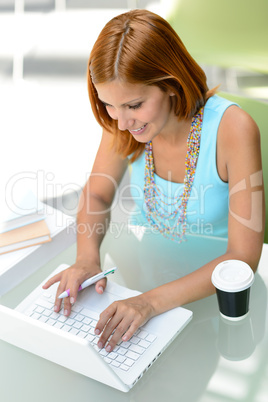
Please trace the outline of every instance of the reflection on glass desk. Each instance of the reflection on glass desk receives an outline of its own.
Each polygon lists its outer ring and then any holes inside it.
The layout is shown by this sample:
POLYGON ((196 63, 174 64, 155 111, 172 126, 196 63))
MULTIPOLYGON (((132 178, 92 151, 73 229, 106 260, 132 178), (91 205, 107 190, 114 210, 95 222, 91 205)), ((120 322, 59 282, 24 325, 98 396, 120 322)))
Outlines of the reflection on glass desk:
MULTIPOLYGON (((227 401, 260 402, 268 400, 268 336, 267 323, 268 247, 264 245, 262 257, 251 292, 250 301, 250 314, 243 320, 236 322, 225 321, 219 314, 217 300, 215 295, 185 306, 194 312, 192 321, 154 364, 131 391, 125 394, 3 342, 0 342, 0 353, 1 357, 0 376, 1 401, 7 402, 28 401, 70 401, 77 400, 84 401, 107 400, 116 402, 125 401, 137 402, 162 401, 167 398, 171 401, 194 402, 220 402, 227 401)), ((175 279, 198 267, 196 261, 201 265, 223 252, 226 248, 226 241, 219 239, 191 239, 179 245, 158 235, 145 231, 119 227, 117 232, 113 231, 107 234, 102 245, 101 252, 103 269, 117 264, 118 270, 110 280, 137 290, 143 291, 175 279)), ((14 289, 0 299, 1 304, 13 308, 45 277, 61 263, 72 264, 75 258, 75 246, 71 246, 14 289)))

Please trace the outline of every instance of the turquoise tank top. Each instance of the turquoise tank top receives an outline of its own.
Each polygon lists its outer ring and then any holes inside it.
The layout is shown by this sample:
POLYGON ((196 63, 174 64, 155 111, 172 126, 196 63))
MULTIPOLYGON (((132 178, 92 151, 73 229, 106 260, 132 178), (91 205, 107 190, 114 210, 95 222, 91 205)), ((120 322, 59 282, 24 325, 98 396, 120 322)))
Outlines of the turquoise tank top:
MULTIPOLYGON (((218 174, 216 162, 216 149, 218 128, 223 115, 226 109, 234 103, 215 95, 207 100, 204 111, 199 154, 193 185, 187 207, 186 220, 186 234, 213 236, 227 238, 228 234, 228 221, 229 193, 228 183, 222 181, 218 174)), ((146 206, 144 200, 144 181, 145 159, 145 152, 144 152, 136 161, 132 163, 130 188, 132 196, 135 202, 135 207, 131 214, 130 223, 134 225, 140 225, 150 227, 146 217, 146 206)), ((155 182, 160 188, 163 193, 171 197, 178 197, 183 191, 183 184, 167 181, 163 179, 155 174, 155 182)))

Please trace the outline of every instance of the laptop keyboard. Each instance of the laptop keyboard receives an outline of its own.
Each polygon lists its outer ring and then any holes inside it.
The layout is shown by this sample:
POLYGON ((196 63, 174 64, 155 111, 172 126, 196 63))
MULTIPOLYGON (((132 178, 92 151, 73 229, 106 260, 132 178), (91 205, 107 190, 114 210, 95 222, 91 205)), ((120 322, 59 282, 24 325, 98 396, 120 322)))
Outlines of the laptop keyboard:
POLYGON ((90 310, 77 303, 73 306, 71 314, 67 317, 62 314, 62 310, 58 313, 54 312, 54 298, 52 295, 45 293, 24 313, 30 317, 87 340, 91 343, 96 351, 102 356, 105 361, 113 367, 118 368, 124 371, 128 371, 150 346, 155 341, 156 337, 155 335, 149 333, 140 327, 128 342, 124 342, 122 341, 117 344, 113 351, 109 353, 104 349, 99 349, 97 345, 99 337, 94 332, 99 316, 96 312, 90 310))

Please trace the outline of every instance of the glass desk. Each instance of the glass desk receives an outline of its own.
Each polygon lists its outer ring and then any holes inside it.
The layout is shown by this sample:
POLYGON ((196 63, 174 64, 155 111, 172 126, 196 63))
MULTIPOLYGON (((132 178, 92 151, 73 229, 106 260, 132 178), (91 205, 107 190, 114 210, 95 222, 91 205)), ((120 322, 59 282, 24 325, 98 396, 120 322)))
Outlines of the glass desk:
MULTIPOLYGON (((250 313, 245 319, 235 323, 226 321, 219 315, 216 295, 185 306, 193 311, 194 315, 190 323, 153 365, 131 391, 125 394, 4 342, 0 341, 0 393, 2 402, 33 402, 62 401, 66 402, 106 400, 110 402, 129 401, 134 402, 161 401, 202 402, 228 402, 232 401, 251 402, 263 402, 268 400, 268 334, 267 323, 268 245, 264 245, 262 256, 251 292, 250 301, 250 313)), ((190 241, 183 244, 182 248, 178 245, 157 235, 152 236, 146 233, 129 230, 108 233, 104 240, 101 251, 103 269, 116 263, 118 270, 110 279, 127 286, 142 291, 172 280, 185 273, 181 267, 188 269, 186 255, 197 255, 201 264, 214 257, 226 247, 226 243, 221 241, 211 247, 209 238, 205 249, 202 242, 193 249, 190 241)), ((61 263, 73 264, 75 257, 75 244, 48 263, 14 289, 0 299, 1 304, 13 308, 35 287, 61 263)))

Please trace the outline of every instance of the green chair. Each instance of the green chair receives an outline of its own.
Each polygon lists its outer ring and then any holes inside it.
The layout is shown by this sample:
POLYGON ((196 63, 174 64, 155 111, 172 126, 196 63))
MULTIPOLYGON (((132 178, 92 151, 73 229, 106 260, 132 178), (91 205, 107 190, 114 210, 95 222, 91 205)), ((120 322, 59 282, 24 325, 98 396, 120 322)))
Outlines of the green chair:
POLYGON ((216 65, 224 68, 233 67, 240 67, 266 73, 268 73, 268 0, 226 0, 222 1, 208 0, 173 0, 172 6, 166 18, 181 38, 191 55, 195 58, 198 63, 210 65, 216 65))
POLYGON ((263 167, 264 183, 266 198, 266 211, 267 211, 265 223, 265 243, 268 243, 268 103, 261 102, 251 99, 246 98, 239 96, 227 93, 220 92, 219 95, 225 98, 235 102, 241 106, 241 108, 251 115, 251 116, 256 122, 259 128, 261 135, 262 162, 263 167))

